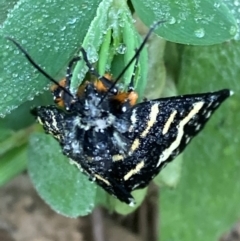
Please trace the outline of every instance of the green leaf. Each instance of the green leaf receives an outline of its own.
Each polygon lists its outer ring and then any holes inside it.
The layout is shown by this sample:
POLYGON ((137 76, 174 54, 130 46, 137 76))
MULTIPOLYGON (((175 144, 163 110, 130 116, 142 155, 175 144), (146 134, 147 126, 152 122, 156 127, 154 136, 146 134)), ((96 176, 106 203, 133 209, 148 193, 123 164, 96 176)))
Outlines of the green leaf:
POLYGON ((43 91, 43 89, 50 82, 33 68, 22 54, 16 48, 11 42, 7 41, 4 37, 8 36, 12 37, 20 43, 40 66, 42 66, 48 73, 54 77, 64 76, 65 68, 69 61, 73 56, 79 47, 87 31, 90 24, 96 13, 100 0, 96 0, 89 2, 83 0, 79 0, 76 4, 76 0, 68 0, 50 1, 46 0, 42 1, 28 0, 30 1, 20 1, 14 8, 8 16, 1 29, 0 34, 0 47, 1 51, 0 62, 4 64, 0 64, 0 83, 1 87, 0 92, 0 115, 4 116, 22 103, 33 98, 36 95, 43 91))
POLYGON ((234 90, 236 94, 230 98, 219 108, 200 135, 191 143, 184 154, 184 166, 180 183, 174 191, 167 189, 163 189, 161 195, 161 218, 162 222, 161 231, 161 240, 179 240, 179 236, 183 240, 207 241, 214 240, 218 240, 221 234, 229 227, 239 219, 240 213, 239 203, 240 197, 240 189, 239 174, 240 164, 239 159, 240 153, 239 149, 240 143, 239 135, 240 131, 239 122, 240 124, 240 87, 239 83, 240 69, 240 43, 233 41, 225 44, 208 47, 185 47, 182 58, 182 65, 179 83, 179 88, 181 93, 191 93, 212 91, 228 87, 234 90))
POLYGON ((1 134, 6 135, 5 137, 3 140, 1 137, 0 142, 0 156, 14 149, 15 148, 27 143, 29 135, 33 130, 33 128, 22 129, 22 130, 16 132, 12 132, 10 136, 10 130, 0 128, 1 134), (9 134, 7 135, 5 134, 9 134))
POLYGON ((230 10, 220 1, 205 0, 203 1, 193 1, 185 0, 176 2, 175 0, 151 0, 145 1, 131 0, 138 15, 145 24, 149 26, 153 24, 155 21, 166 20, 168 24, 164 24, 158 28, 155 32, 167 40, 179 43, 197 45, 209 45, 219 43, 221 43, 234 37, 237 30, 236 22, 230 10))
POLYGON ((6 140, 8 138, 13 134, 13 131, 10 129, 2 127, 1 123, 2 124, 0 121, 0 131, 1 133, 0 138, 0 142, 2 142, 6 140))
MULTIPOLYGON (((154 34, 151 38, 150 43, 148 47, 148 57, 149 55, 148 63, 147 68, 148 66, 147 84, 148 83, 145 89, 144 95, 148 100, 160 98, 166 91, 165 89, 166 81, 166 68, 164 62, 164 56, 166 41, 162 39, 158 36, 154 34)), ((176 94, 176 90, 174 88, 174 94, 176 94)), ((173 93, 166 93, 170 95, 173 93)))
POLYGON ((183 155, 179 155, 178 157, 174 159, 174 161, 170 163, 161 171, 159 175, 156 176, 156 178, 154 178, 154 184, 155 182, 158 186, 162 186, 165 185, 172 188, 176 187, 179 182, 181 175, 182 167, 182 163, 183 155))
MULTIPOLYGON (((23 146, 17 147, 15 148, 10 151, 9 151, 3 155, 0 155, 0 186, 1 186, 6 183, 21 172, 26 169, 27 161, 27 151, 26 145, 21 145, 23 146)), ((1 144, 0 147, 1 149, 1 144)))
POLYGON ((52 137, 45 134, 35 134, 30 138, 29 159, 28 167, 30 176, 36 189, 41 197, 49 204, 52 209, 61 214, 70 217, 84 216, 90 213, 94 207, 96 191, 96 185, 88 180, 88 177, 79 171, 75 166, 70 164, 68 159, 61 152, 59 145, 52 137))

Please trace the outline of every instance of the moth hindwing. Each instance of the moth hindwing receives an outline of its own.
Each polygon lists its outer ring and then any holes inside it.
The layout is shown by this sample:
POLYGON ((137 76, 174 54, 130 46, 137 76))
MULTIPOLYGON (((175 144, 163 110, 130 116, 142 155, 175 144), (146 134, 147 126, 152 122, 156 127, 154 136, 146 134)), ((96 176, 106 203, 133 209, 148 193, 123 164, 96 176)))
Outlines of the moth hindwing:
POLYGON ((181 153, 194 136, 202 129, 213 113, 227 97, 231 96, 231 91, 226 89, 215 92, 180 96, 147 101, 137 104, 137 94, 134 90, 134 78, 138 63, 138 57, 150 34, 159 23, 157 23, 150 31, 129 63, 116 80, 112 81, 108 75, 100 76, 88 60, 87 54, 83 48, 79 49, 83 57, 74 58, 69 64, 67 71, 66 78, 58 83, 36 64, 24 49, 14 40, 8 37, 26 56, 30 63, 55 84, 51 89, 56 105, 35 107, 32 112, 47 133, 51 134, 59 143, 65 155, 88 175, 92 180, 96 180, 97 184, 121 201, 130 205, 134 205, 134 199, 131 194, 133 190, 146 187, 149 183, 160 171, 163 167, 181 153), (95 82, 86 81, 80 85, 76 94, 69 91, 71 82, 71 69, 75 62, 82 59, 85 61, 89 69, 89 73, 95 77, 95 82), (122 75, 135 60, 135 68, 127 91, 120 91, 116 85, 122 75))

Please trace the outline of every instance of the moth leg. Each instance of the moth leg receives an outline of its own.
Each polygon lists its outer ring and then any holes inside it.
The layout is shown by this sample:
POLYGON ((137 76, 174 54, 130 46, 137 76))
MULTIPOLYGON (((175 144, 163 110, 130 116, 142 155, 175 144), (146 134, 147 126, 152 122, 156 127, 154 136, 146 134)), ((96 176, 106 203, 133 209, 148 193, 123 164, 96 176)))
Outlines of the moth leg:
POLYGON ((66 71, 66 84, 65 88, 69 89, 71 83, 72 73, 72 68, 75 62, 78 62, 81 58, 78 56, 74 57, 69 63, 66 71))
POLYGON ((84 48, 81 48, 80 50, 82 54, 83 58, 83 59, 85 62, 88 68, 90 73, 97 77, 97 79, 98 79, 104 82, 109 81, 108 79, 103 76, 101 76, 90 62, 87 56, 87 54, 84 48))
MULTIPOLYGON (((74 57, 69 63, 68 68, 67 66, 66 77, 66 83, 65 88, 69 91, 71 83, 72 73, 72 68, 75 62, 79 61, 81 59, 78 55, 77 57, 74 57)), ((66 108, 66 109, 70 109, 70 106, 73 100, 73 97, 69 95, 65 92, 62 93, 62 98, 64 102, 64 104, 66 108)))
POLYGON ((134 83, 136 75, 137 69, 138 69, 139 55, 137 55, 133 71, 130 82, 128 86, 128 91, 125 93, 123 93, 127 95, 124 98, 124 102, 123 100, 122 106, 121 108, 122 112, 126 112, 128 110, 137 103, 138 95, 134 90, 134 83))

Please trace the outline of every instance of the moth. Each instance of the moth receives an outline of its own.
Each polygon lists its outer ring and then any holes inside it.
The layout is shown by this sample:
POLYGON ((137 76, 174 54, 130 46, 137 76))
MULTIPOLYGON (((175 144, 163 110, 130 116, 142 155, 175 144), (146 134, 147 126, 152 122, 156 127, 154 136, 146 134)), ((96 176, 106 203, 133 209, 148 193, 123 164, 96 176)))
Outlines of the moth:
POLYGON ((225 89, 214 92, 179 96, 145 101, 137 104, 137 94, 134 90, 134 77, 138 62, 138 58, 150 35, 161 22, 157 22, 150 30, 133 57, 115 81, 106 76, 99 75, 87 58, 87 54, 83 48, 79 49, 83 57, 75 57, 68 65, 66 78, 59 82, 55 80, 40 67, 35 62, 19 43, 11 38, 7 38, 19 48, 34 67, 56 85, 51 88, 56 105, 34 107, 31 112, 43 127, 45 132, 53 136, 59 143, 64 154, 85 173, 100 186, 109 193, 128 205, 134 205, 135 201, 131 193, 134 190, 146 187, 149 183, 162 169, 168 163, 184 150, 189 143, 202 129, 217 108, 233 93, 229 90, 225 89), (89 73, 95 77, 95 81, 85 81, 79 87, 77 93, 70 92, 71 78, 71 70, 76 61, 82 60, 86 62, 89 69, 89 73), (128 68, 135 61, 134 72, 127 91, 122 91, 117 87, 117 83, 128 68))

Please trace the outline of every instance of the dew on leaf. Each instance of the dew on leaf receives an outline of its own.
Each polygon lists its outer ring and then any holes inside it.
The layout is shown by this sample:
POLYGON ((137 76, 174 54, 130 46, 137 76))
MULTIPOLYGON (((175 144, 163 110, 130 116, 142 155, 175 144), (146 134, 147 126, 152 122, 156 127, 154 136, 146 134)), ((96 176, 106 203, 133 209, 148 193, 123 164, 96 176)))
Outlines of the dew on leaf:
POLYGON ((13 73, 12 76, 12 78, 17 78, 18 77, 18 73, 13 73))
POLYGON ((27 42, 28 44, 27 40, 23 39, 22 38, 21 43, 22 45, 26 45, 27 47, 27 42))
POLYGON ((63 27, 59 30, 64 31, 66 28, 66 26, 61 26, 63 27))
POLYGON ((71 19, 66 23, 69 24, 71 25, 76 23, 77 19, 78 18, 73 18, 71 19))
POLYGON ((235 0, 234 3, 235 6, 239 6, 240 2, 239 4, 239 0, 235 0))
POLYGON ((205 32, 203 28, 200 28, 194 31, 195 36, 199 38, 203 38, 205 36, 205 32))
POLYGON ((20 52, 19 50, 14 50, 14 54, 18 55, 20 52))
POLYGON ((86 52, 87 52, 88 58, 91 63, 94 63, 98 61, 98 56, 96 48, 92 46, 88 46, 90 47, 87 47, 86 52))
POLYGON ((235 35, 237 30, 236 26, 231 26, 229 33, 232 35, 235 35))
POLYGON ((215 2, 214 5, 215 8, 219 8, 221 6, 219 2, 215 2))
POLYGON ((120 54, 124 54, 126 51, 126 45, 123 43, 121 44, 116 48, 116 52, 120 54))
POLYGON ((173 17, 171 17, 169 21, 169 24, 175 24, 176 23, 176 19, 173 17))

